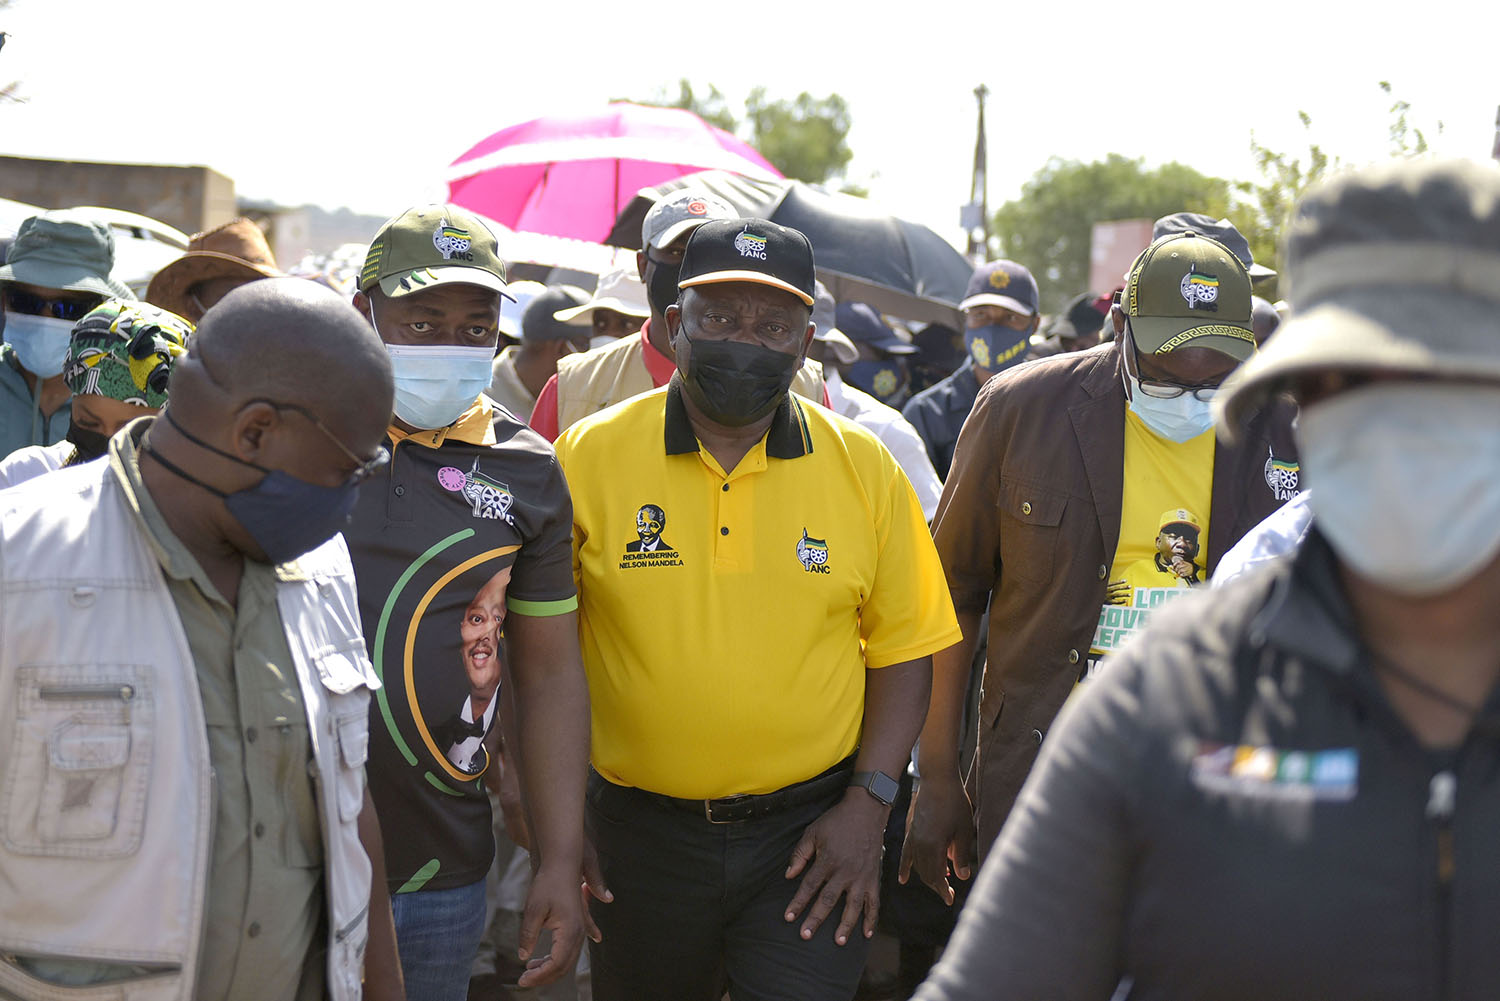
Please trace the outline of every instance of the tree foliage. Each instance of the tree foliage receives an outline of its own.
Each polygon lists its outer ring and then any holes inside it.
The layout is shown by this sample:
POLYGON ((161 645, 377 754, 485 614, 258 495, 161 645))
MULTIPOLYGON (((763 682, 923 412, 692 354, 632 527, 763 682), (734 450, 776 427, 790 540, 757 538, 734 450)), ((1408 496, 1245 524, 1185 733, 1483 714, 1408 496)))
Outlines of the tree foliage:
POLYGON ((675 95, 667 88, 639 104, 689 109, 701 118, 744 139, 788 177, 819 184, 841 178, 852 157, 846 138, 853 120, 846 100, 836 92, 821 98, 804 91, 792 99, 772 99, 764 87, 753 88, 741 109, 735 109, 716 86, 697 87, 685 78, 678 81, 675 95))
POLYGON ((993 218, 1005 257, 1025 263, 1037 277, 1043 311, 1055 311, 1070 297, 1087 288, 1093 223, 1104 221, 1141 218, 1153 219, 1178 211, 1202 212, 1218 219, 1232 213, 1231 182, 1202 174, 1190 167, 1174 162, 1148 169, 1144 161, 1110 153, 1106 160, 1089 163, 1052 158, 1025 184, 1020 197, 1001 206, 993 218))
MULTIPOLYGON (((1339 165, 1339 160, 1325 152, 1321 145, 1309 139, 1305 156, 1274 151, 1260 143, 1252 130, 1250 145, 1258 176, 1257 180, 1237 183, 1235 187, 1244 198, 1248 211, 1241 212, 1235 222, 1247 239, 1256 260, 1280 271, 1280 237, 1302 192, 1339 165)), ((1312 119, 1304 110, 1297 114, 1305 132, 1312 133, 1312 119)))
MULTIPOLYGON (((1343 166, 1340 157, 1330 154, 1311 137, 1314 133, 1313 120, 1306 111, 1298 111, 1298 119, 1308 136, 1306 153, 1299 155, 1275 151, 1261 144, 1252 132, 1250 146, 1258 176, 1255 180, 1236 183, 1236 190, 1244 199, 1245 209, 1233 218, 1249 241, 1255 259, 1281 270, 1284 264, 1280 257, 1280 240, 1297 201, 1309 186, 1343 166)), ((1390 119, 1388 127, 1389 153, 1392 157, 1405 158, 1427 155, 1430 151, 1428 131, 1413 121, 1411 104, 1396 96, 1390 81, 1380 81, 1378 85, 1382 93, 1393 101, 1387 109, 1390 119)), ((1436 135, 1442 135, 1444 124, 1440 119, 1432 128, 1436 135)))
POLYGON ((852 121, 847 102, 836 92, 820 99, 804 91, 792 100, 770 100, 763 87, 755 87, 745 101, 750 144, 787 176, 811 183, 819 183, 843 175, 852 154, 846 140, 852 121))

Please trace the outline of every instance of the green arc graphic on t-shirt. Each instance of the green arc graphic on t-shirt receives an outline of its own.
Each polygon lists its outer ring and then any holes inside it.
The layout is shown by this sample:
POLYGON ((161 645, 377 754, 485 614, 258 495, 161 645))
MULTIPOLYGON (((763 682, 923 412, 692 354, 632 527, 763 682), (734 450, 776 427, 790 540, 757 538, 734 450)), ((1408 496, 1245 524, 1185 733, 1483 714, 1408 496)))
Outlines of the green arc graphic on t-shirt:
POLYGON ((421 568, 446 549, 475 535, 474 529, 465 529, 439 541, 415 559, 400 575, 387 598, 378 623, 374 646, 373 667, 382 684, 377 693, 377 699, 383 719, 396 746, 410 765, 416 766, 419 760, 400 733, 389 707, 383 661, 387 628, 394 608, 404 588, 421 568))
POLYGON ((416 872, 399 888, 394 892, 401 894, 419 890, 436 875, 440 868, 440 860, 433 858, 416 872))

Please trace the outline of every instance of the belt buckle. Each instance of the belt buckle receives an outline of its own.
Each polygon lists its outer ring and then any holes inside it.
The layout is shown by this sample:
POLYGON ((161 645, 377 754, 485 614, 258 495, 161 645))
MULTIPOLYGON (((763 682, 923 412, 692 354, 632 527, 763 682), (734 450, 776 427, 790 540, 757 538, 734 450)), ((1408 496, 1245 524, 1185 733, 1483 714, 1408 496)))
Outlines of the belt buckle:
POLYGON ((717 800, 704 800, 704 811, 707 821, 712 824, 720 825, 736 823, 739 821, 715 819, 714 810, 715 805, 728 807, 733 806, 749 798, 745 795, 738 795, 717 800))

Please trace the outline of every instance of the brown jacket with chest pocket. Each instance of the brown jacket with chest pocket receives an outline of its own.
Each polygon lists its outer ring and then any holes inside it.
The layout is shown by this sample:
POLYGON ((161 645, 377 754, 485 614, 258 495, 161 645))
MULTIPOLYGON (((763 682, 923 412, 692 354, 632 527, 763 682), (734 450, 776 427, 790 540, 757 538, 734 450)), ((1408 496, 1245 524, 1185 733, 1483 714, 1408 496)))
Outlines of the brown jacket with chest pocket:
MULTIPOLYGON (((980 854, 987 853, 1032 766, 1044 734, 1082 674, 1103 603, 1120 531, 1126 402, 1119 342, 1110 342, 1088 350, 1044 359, 998 374, 983 387, 962 432, 935 521, 934 535, 958 613, 990 613, 974 776, 980 854)), ((1287 446, 1294 407, 1280 402, 1253 416, 1238 446, 1216 445, 1205 564, 1210 575, 1221 556, 1287 498, 1286 479, 1298 462, 1287 446)))

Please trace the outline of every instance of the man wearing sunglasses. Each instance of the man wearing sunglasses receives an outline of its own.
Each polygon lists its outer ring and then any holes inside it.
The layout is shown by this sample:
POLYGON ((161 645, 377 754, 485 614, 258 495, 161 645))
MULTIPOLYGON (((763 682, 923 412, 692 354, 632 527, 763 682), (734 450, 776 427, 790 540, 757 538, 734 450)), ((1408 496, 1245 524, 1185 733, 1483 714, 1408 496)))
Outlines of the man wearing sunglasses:
POLYGON ((114 261, 114 240, 108 225, 70 210, 47 211, 22 222, 0 274, 0 301, 3 305, 4 344, 0 346, 0 458, 28 445, 51 445, 63 440, 69 430, 71 393, 62 374, 73 324, 107 298, 135 299, 128 287, 109 277, 114 261))
POLYGON ((392 400, 391 363, 366 323, 334 293, 299 279, 271 279, 230 293, 199 327, 171 372, 169 408, 159 417, 139 418, 109 440, 107 458, 45 474, 0 494, 0 729, 8 765, 1 780, 0 897, 0 994, 39 997, 65 992, 168 998, 348 999, 403 997, 376 820, 364 776, 371 690, 381 686, 364 652, 352 566, 341 536, 360 483, 386 462, 381 410, 354 403, 392 400))
POLYGON ((1162 522, 1192 522, 1202 543, 1194 562, 1210 574, 1226 549, 1281 504, 1266 478, 1271 425, 1288 417, 1278 409, 1260 413, 1235 448, 1216 443, 1210 406, 1219 384, 1254 351, 1250 282, 1245 266, 1225 245, 1190 232, 1162 236, 1138 257, 1108 320, 1116 339, 1086 351, 1049 358, 1001 374, 986 384, 958 441, 953 468, 936 516, 935 533, 965 641, 935 656, 933 694, 920 745, 921 780, 902 864, 951 902, 950 871, 966 878, 974 864, 976 825, 981 856, 997 834, 1055 715, 1069 694, 1165 603, 1189 592, 1169 573, 1155 580, 1126 573, 1135 563, 1155 560, 1162 522), (960 778, 959 726, 981 617, 987 608, 990 618, 976 766, 977 819, 960 778))

